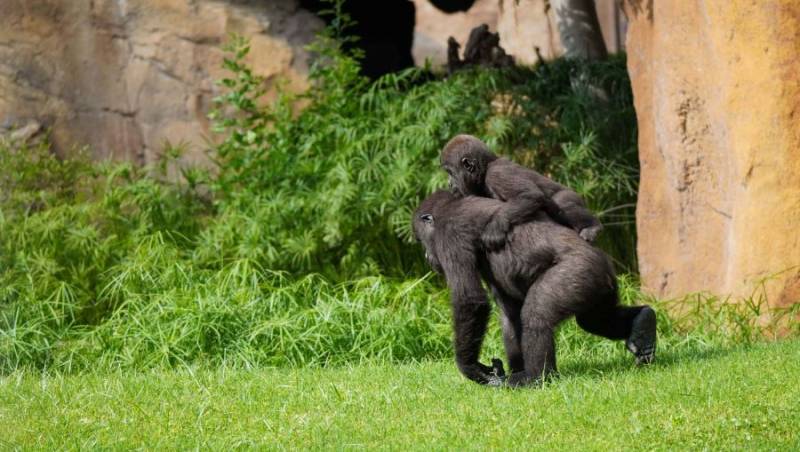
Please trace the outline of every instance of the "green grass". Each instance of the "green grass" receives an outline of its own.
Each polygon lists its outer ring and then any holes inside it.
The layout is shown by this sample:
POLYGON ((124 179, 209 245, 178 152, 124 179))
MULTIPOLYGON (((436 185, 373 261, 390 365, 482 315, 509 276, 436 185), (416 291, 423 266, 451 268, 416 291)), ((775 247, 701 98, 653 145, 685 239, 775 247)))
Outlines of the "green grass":
MULTIPOLYGON (((438 150, 453 134, 467 132, 483 137, 493 148, 580 191, 607 226, 600 244, 623 270, 635 269, 633 209, 638 178, 635 117, 623 56, 594 64, 567 60, 507 71, 479 70, 423 83, 418 70, 391 75, 372 85, 359 77, 356 62, 331 46, 317 48, 330 62, 311 70, 312 89, 297 96, 284 95, 272 106, 260 105, 261 81, 241 63, 247 44, 239 40, 225 66, 233 72, 212 119, 226 137, 209 155, 219 165, 213 172, 180 165, 181 146, 166 146, 163 159, 148 167, 54 156, 45 142, 35 147, 0 141, 0 448, 127 448, 143 445, 154 449, 247 446, 346 448, 378 446, 428 448, 535 446, 606 448, 749 447, 784 449, 797 445, 789 427, 797 423, 798 342, 751 346, 780 333, 800 337, 797 309, 767 314, 768 302, 756 295, 737 305, 707 294, 671 301, 654 301, 639 292, 635 276, 620 276, 621 297, 626 304, 653 303, 659 312, 660 362, 650 369, 636 369, 621 345, 589 336, 570 322, 557 332, 562 378, 538 390, 514 391, 485 389, 460 378, 452 362, 450 299, 441 279, 428 275, 420 247, 409 240, 409 214, 422 197, 445 182, 437 163, 438 150)), ((484 360, 502 353, 495 319, 484 349, 484 360)))
POLYGON ((540 389, 511 390, 480 387, 461 378, 450 361, 396 365, 374 364, 326 369, 194 369, 39 376, 34 373, 19 372, 0 378, 0 447, 49 448, 127 447, 225 449, 239 447, 355 449, 376 447, 425 449, 495 449, 622 450, 730 449, 789 450, 800 447, 796 429, 800 426, 800 384, 800 342, 795 341, 728 348, 719 347, 663 349, 658 363, 650 368, 635 368, 623 353, 583 358, 561 356, 561 378, 540 389))

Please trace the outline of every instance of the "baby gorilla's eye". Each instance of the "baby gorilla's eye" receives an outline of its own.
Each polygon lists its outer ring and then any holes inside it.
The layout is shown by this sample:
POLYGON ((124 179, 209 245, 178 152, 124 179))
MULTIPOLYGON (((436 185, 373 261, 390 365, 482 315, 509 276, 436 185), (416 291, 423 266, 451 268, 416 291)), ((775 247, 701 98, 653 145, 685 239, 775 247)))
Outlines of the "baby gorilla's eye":
POLYGON ((430 214, 423 214, 419 217, 423 222, 428 223, 432 223, 433 221, 433 216, 430 214))

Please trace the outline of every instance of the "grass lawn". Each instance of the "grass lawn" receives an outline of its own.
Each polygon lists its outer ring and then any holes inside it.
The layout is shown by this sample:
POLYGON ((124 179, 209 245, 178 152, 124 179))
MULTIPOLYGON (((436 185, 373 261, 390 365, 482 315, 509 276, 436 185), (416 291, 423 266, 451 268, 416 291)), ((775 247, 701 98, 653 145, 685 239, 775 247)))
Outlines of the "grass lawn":
POLYGON ((238 446, 266 446, 272 448, 370 448, 379 447, 424 449, 461 448, 473 449, 542 448, 606 450, 635 449, 761 449, 790 450, 800 448, 800 383, 800 340, 724 350, 714 349, 661 355, 659 364, 638 370, 623 355, 591 361, 561 360, 561 379, 540 389, 510 390, 481 387, 462 379, 450 362, 397 365, 370 365, 332 369, 262 369, 250 371, 229 369, 41 375, 20 372, 0 377, 0 449, 12 447, 55 449, 96 447, 201 448, 227 449, 238 446))

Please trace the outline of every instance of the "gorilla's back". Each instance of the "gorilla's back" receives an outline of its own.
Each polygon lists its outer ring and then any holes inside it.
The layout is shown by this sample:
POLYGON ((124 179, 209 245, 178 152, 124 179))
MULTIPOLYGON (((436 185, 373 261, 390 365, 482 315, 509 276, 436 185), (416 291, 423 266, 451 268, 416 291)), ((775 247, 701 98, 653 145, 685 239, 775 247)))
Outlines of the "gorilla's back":
MULTIPOLYGON (((502 174, 511 179, 522 179, 531 181, 548 197, 552 197, 555 193, 564 189, 564 186, 530 168, 518 164, 506 158, 500 158, 492 164, 491 170, 497 174, 502 174)), ((503 199, 496 193, 491 193, 496 199, 503 199)), ((496 182, 502 182, 500 179, 496 182)))
POLYGON ((603 252, 581 238, 577 232, 554 221, 545 212, 539 212, 532 221, 517 226, 510 232, 506 246, 494 252, 487 252, 486 257, 491 276, 496 285, 510 296, 522 301, 531 285, 545 272, 557 263, 569 262, 571 270, 582 278, 591 279, 604 283, 614 276, 613 266, 603 252))

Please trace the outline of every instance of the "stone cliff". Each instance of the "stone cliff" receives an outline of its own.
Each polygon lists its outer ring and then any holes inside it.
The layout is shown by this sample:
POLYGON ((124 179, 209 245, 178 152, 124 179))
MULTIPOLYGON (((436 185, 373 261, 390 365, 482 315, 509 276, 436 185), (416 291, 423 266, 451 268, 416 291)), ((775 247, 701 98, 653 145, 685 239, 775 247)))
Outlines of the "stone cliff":
MULTIPOLYGON (((0 128, 22 127, 32 119, 52 129, 52 139, 57 152, 64 152, 75 146, 88 145, 95 155, 129 159, 141 163, 150 161, 166 140, 189 143, 200 149, 208 130, 206 115, 217 90, 213 82, 221 76, 222 44, 231 32, 250 37, 252 46, 250 59, 257 73, 263 76, 286 78, 298 88, 305 84, 307 57, 302 49, 322 24, 314 15, 299 9, 294 0, 272 0, 268 2, 193 0, 104 0, 82 1, 45 0, 0 0, 0 128)), ((202 159, 202 154, 196 151, 192 156, 202 159)))
POLYGON ((641 277, 646 289, 662 298, 698 291, 749 297, 765 277, 765 293, 771 303, 783 305, 800 301, 800 3, 795 0, 739 1, 690 0, 677 2, 629 0, 625 4, 630 23, 627 38, 628 62, 638 119, 641 180, 637 212, 638 248, 641 277))

